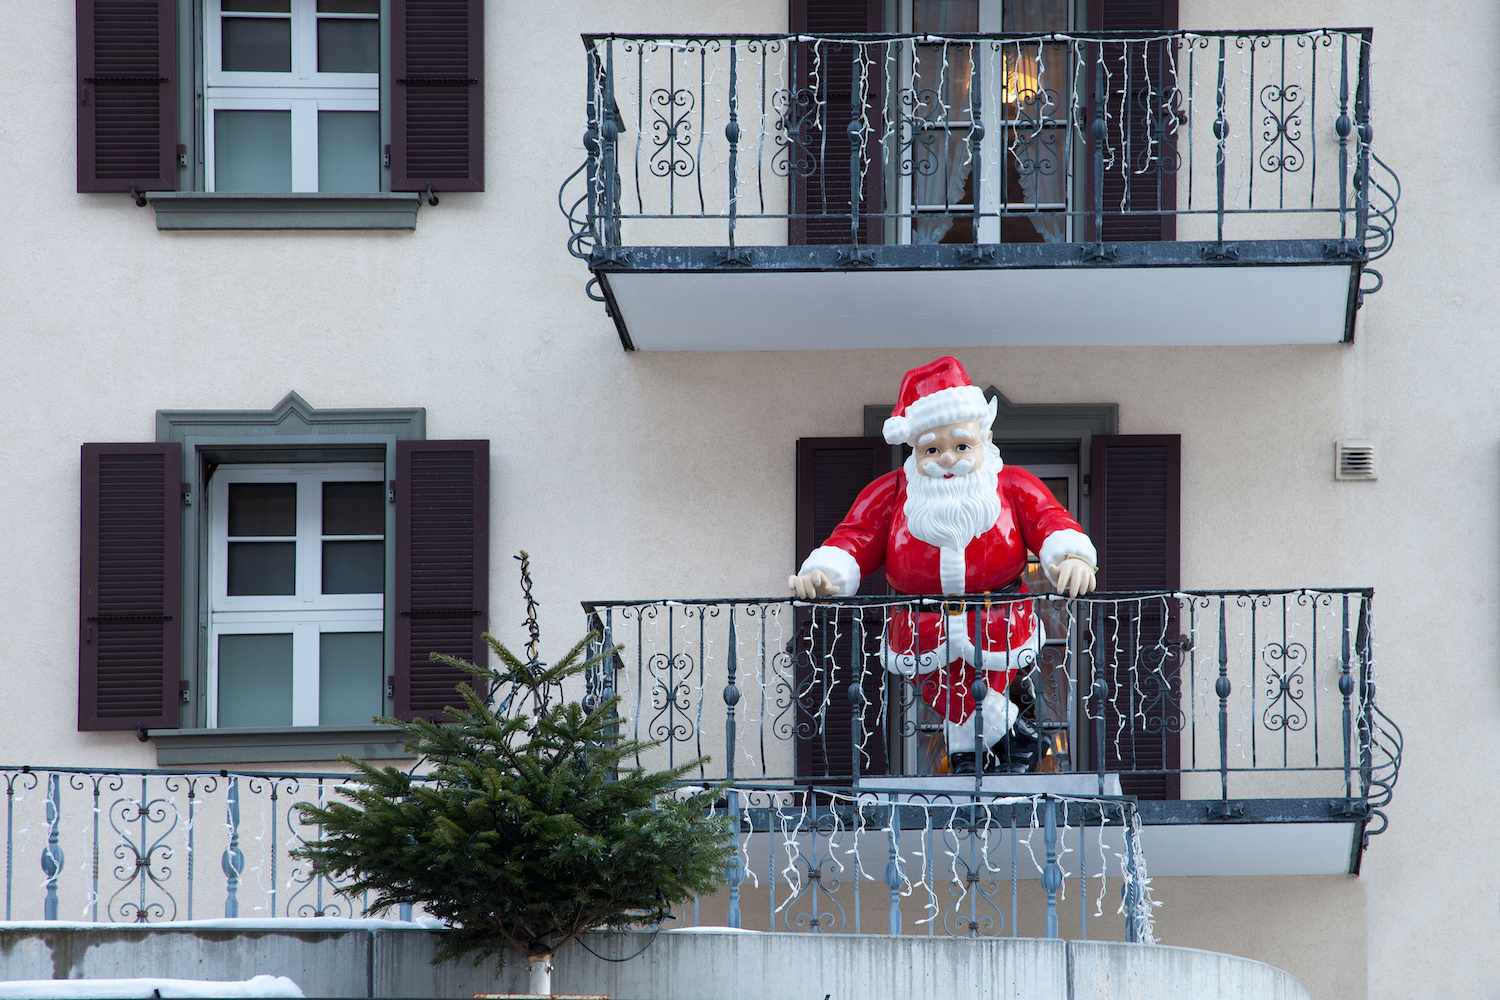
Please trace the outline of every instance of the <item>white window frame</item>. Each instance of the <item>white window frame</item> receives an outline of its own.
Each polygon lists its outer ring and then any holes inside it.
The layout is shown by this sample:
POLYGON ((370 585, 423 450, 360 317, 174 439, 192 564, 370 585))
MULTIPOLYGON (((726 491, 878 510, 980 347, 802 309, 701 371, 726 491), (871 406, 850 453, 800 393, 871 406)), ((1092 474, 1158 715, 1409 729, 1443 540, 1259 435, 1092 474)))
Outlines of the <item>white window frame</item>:
MULTIPOLYGON (((1001 138, 1009 132, 999 125, 1020 126, 1021 122, 1014 118, 999 122, 998 90, 992 80, 998 61, 990 52, 987 43, 975 50, 981 62, 981 115, 986 127, 980 146, 981 178, 979 198, 982 215, 975 242, 983 244, 1000 242, 1001 220, 998 215, 1001 205, 994 167, 1002 153, 1001 138)), ((911 244, 916 214, 963 215, 971 206, 956 204, 914 205, 913 190, 916 177, 899 175, 899 157, 896 190, 898 194, 897 238, 900 243, 911 244)), ((1007 208, 1032 208, 1036 214, 1063 213, 1066 225, 1066 241, 1072 241, 1074 228, 1071 208, 1077 194, 1065 182, 1070 173, 1065 173, 1064 202, 1046 202, 1008 201, 1007 208)), ((974 0, 979 10, 979 30, 982 34, 1003 32, 1003 0, 974 0)), ((965 107, 962 117, 945 119, 922 131, 941 131, 944 124, 950 126, 952 135, 963 136, 969 126, 968 111, 965 107)), ((900 32, 909 33, 913 30, 913 0, 899 0, 900 32)), ((900 56, 900 86, 903 91, 910 86, 913 73, 908 47, 900 56)), ((903 143, 915 143, 916 137, 903 120, 897 138, 903 143)), ((1071 2, 1068 6, 1069 31, 1076 25, 1078 18, 1077 4, 1071 2)), ((1069 171, 1068 164, 1062 162, 1066 152, 1064 142, 1058 142, 1058 170, 1069 171)), ((1067 86, 1072 87, 1074 68, 1070 61, 1067 71, 1067 86)), ((1067 125, 1049 126, 1065 137, 1067 125)))
POLYGON ((291 20, 292 69, 288 72, 226 72, 222 67, 222 0, 205 0, 204 66, 204 100, 205 190, 215 192, 215 113, 220 110, 288 111, 291 115, 292 192, 318 192, 318 111, 379 112, 379 73, 321 73, 317 71, 317 20, 379 20, 379 15, 317 13, 315 0, 291 0, 291 14, 230 12, 229 18, 291 20))
MULTIPOLYGON (((218 728, 218 689, 219 637, 226 634, 292 634, 292 726, 320 726, 320 636, 325 633, 362 632, 384 635, 384 593, 322 595, 322 544, 324 540, 390 540, 384 535, 325 535, 322 531, 322 485, 327 482, 385 481, 384 466, 378 463, 301 463, 280 465, 225 465, 214 471, 209 490, 209 562, 210 594, 209 657, 206 697, 207 728, 218 728), (289 483, 296 485, 296 535, 289 536, 296 546, 295 594, 284 596, 231 596, 227 594, 228 487, 237 483, 289 483)), ((382 700, 390 666, 382 664, 382 700)))

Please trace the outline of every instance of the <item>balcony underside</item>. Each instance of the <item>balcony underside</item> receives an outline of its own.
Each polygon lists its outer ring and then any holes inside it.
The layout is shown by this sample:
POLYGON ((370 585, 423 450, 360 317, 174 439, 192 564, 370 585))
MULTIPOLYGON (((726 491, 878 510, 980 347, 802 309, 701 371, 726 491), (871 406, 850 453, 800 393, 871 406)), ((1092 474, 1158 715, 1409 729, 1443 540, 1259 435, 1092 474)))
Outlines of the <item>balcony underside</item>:
POLYGON ((1348 343, 1353 337, 1362 256, 1353 243, 1323 240, 1263 240, 1228 243, 1205 242, 887 246, 628 247, 596 251, 590 259, 626 350, 681 351, 818 350, 1026 345, 1055 346, 1253 346, 1348 343))
MULTIPOLYGON (((1136 801, 1143 832, 1143 843, 1152 876, 1219 877, 1343 875, 1359 874, 1366 822, 1362 800, 1314 797, 1281 799, 1136 801)), ((899 849, 903 857, 920 857, 935 850, 942 855, 958 841, 949 824, 963 830, 968 816, 961 794, 945 790, 944 799, 952 808, 905 808, 901 813, 899 849)), ((993 860, 1008 861, 1013 841, 1019 861, 1017 877, 1034 880, 1040 873, 1028 859, 1039 851, 1040 836, 1028 826, 1028 806, 1021 806, 1015 830, 1011 829, 1003 809, 992 808, 992 824, 983 839, 993 860)), ((1098 858, 1102 835, 1104 848, 1116 856, 1126 848, 1118 818, 1106 807, 1107 825, 1100 825, 1098 808, 1093 803, 1077 802, 1061 840, 1076 852, 1081 831, 1083 857, 1098 858)), ((749 808, 744 813, 750 853, 764 855, 792 831, 810 837, 811 822, 787 826, 784 815, 768 809, 749 808)), ((847 813, 840 827, 843 836, 857 840, 862 862, 869 871, 883 870, 890 836, 878 830, 858 836, 858 820, 847 813)), ((863 802, 876 807, 890 803, 886 796, 874 791, 864 793, 863 802)), ((833 827, 826 819, 817 827, 823 836, 833 827)), ((933 780, 905 779, 906 787, 933 780)))

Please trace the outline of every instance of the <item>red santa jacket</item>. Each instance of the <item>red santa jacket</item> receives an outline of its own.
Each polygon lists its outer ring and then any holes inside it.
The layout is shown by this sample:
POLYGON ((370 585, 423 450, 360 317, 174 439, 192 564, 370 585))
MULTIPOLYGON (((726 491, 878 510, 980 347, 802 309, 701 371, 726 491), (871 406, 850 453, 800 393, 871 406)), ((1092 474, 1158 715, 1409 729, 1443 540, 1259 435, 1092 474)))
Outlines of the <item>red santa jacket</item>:
MULTIPOLYGON (((1034 475, 1022 468, 1003 466, 997 480, 1001 514, 993 526, 970 541, 963 549, 937 547, 911 535, 904 511, 908 487, 904 469, 885 474, 862 490, 843 521, 805 561, 800 572, 819 570, 827 574, 841 597, 857 593, 862 576, 884 567, 891 588, 902 594, 977 594, 1000 590, 1015 582, 1024 571, 1028 551, 1035 552, 1050 580, 1064 557, 1077 556, 1096 566, 1096 551, 1079 524, 1034 475)), ((993 608, 946 620, 937 611, 892 614, 881 649, 887 668, 903 674, 924 673, 958 659, 992 670, 1016 669, 1016 652, 1037 649, 1043 639, 1029 601, 999 599, 993 608)))

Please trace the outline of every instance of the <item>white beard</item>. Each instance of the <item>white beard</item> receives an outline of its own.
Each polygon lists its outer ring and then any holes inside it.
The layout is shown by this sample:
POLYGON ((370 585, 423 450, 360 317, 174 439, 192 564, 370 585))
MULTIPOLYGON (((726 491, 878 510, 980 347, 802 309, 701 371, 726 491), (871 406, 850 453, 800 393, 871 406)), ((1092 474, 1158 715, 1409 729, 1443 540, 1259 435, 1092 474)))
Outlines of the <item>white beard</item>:
POLYGON ((995 525, 1001 513, 1001 505, 998 493, 998 477, 1003 465, 996 446, 992 443, 985 446, 983 462, 973 472, 950 479, 935 478, 922 474, 918 469, 915 455, 908 457, 904 467, 907 489, 904 511, 910 533, 919 540, 937 547, 963 550, 969 542, 995 525))

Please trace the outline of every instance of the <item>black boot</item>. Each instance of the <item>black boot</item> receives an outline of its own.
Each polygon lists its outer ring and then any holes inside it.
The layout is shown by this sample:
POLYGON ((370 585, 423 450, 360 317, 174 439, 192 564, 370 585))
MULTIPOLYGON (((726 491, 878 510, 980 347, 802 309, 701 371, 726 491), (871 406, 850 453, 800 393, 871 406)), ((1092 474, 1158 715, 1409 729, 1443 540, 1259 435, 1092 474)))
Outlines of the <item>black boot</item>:
POLYGON ((1029 720, 1024 717, 1018 717, 1010 730, 996 745, 993 752, 998 759, 997 768, 1001 773, 1021 774, 1030 772, 1040 758, 1045 740, 1040 730, 1029 720))
POLYGON ((975 771, 975 754, 971 752, 950 752, 948 755, 949 773, 955 775, 973 775, 975 771))

